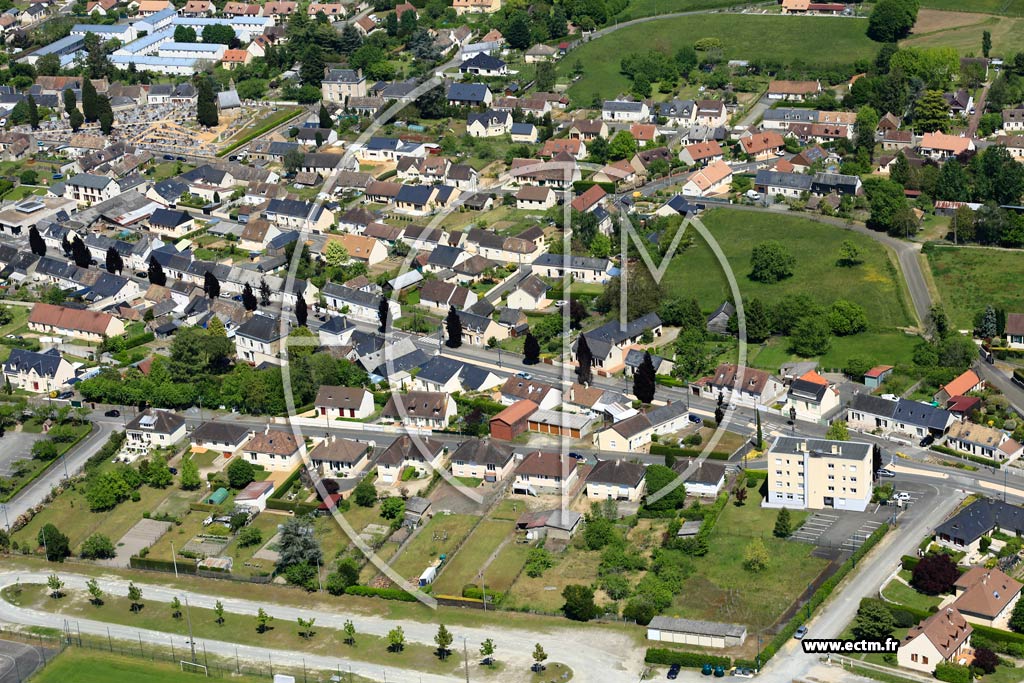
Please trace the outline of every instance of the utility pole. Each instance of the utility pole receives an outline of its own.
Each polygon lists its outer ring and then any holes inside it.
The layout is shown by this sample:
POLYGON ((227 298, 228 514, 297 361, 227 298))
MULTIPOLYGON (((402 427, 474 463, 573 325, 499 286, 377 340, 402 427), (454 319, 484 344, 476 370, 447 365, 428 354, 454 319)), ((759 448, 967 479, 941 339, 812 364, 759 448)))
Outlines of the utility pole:
POLYGON ((469 677, 468 658, 468 648, 466 639, 464 636, 463 640, 464 644, 464 661, 465 669, 466 683, 469 683, 470 679, 469 677))
POLYGON ((196 664, 196 653, 195 644, 193 636, 191 619, 190 614, 190 608, 187 595, 185 599, 187 620, 189 635, 189 643, 191 650, 192 663, 196 664))

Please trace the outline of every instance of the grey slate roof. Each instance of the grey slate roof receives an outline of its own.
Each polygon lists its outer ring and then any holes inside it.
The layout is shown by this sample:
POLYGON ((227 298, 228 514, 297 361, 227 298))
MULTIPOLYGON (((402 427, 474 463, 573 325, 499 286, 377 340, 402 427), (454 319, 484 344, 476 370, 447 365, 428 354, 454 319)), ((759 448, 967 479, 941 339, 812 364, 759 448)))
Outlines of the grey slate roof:
POLYGON ((36 352, 25 349, 13 348, 8 359, 4 364, 4 373, 17 374, 34 370, 37 374, 43 377, 53 378, 59 368, 62 358, 56 347, 45 352, 36 352))
POLYGON ((966 544, 972 543, 998 526, 1004 532, 1013 535, 1024 535, 1024 509, 1004 502, 985 499, 979 499, 945 522, 936 527, 935 534, 961 540, 966 544))
POLYGON ((236 336, 243 336, 267 343, 275 341, 283 337, 279 320, 267 316, 259 315, 255 315, 236 329, 236 336))

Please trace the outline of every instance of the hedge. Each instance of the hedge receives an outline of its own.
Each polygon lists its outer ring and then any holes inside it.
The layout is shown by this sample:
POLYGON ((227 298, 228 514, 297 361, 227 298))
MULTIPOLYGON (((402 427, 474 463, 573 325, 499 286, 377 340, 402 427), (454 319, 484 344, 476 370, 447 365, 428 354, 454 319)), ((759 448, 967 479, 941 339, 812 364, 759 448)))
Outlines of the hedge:
POLYGON ((145 332, 145 333, 134 336, 125 341, 124 350, 126 350, 149 343, 155 340, 155 334, 152 332, 145 332))
POLYGON ((767 480, 768 476, 768 472, 765 470, 754 470, 746 469, 746 475, 748 480, 752 479, 762 481, 767 480))
POLYGON ((277 487, 270 496, 270 500, 276 499, 281 497, 292 488, 293 485, 300 475, 302 468, 298 468, 277 487))
POLYGON ((190 559, 181 559, 177 560, 175 569, 175 562, 171 560, 166 560, 150 558, 144 558, 133 555, 129 560, 131 569, 142 569, 166 572, 174 572, 195 575, 198 570, 195 561, 190 559))
POLYGON ((936 444, 932 444, 931 449, 937 452, 956 457, 966 459, 979 464, 989 467, 997 467, 998 464, 995 460, 961 452, 951 448, 936 444))
POLYGON ((0 337, 0 344, 10 347, 32 351, 39 351, 41 348, 40 342, 35 339, 24 339, 0 337))
POLYGON ((320 508, 318 503, 284 501, 272 498, 267 500, 266 507, 267 509, 292 512, 297 515, 306 515, 314 513, 320 508))
POLYGON ((210 503, 192 502, 189 506, 190 510, 200 512, 213 512, 218 510, 220 506, 210 503))
POLYGON ((614 194, 615 190, 615 183, 611 182, 606 182, 584 181, 582 180, 573 182, 573 190, 577 193, 582 193, 584 192, 594 185, 598 185, 603 188, 607 194, 614 194))
POLYGON ((408 602, 415 602, 416 598, 409 593, 401 589, 395 588, 380 588, 368 586, 353 585, 346 588, 345 593, 349 595, 368 597, 377 597, 388 600, 394 600, 408 602))
MULTIPOLYGON (((462 591, 462 597, 477 600, 484 600, 485 591, 472 584, 467 584, 462 591)), ((487 602, 495 605, 500 604, 505 599, 505 594, 500 592, 486 590, 487 602)))
POLYGON ((920 560, 918 556, 904 555, 901 559, 902 568, 905 570, 912 571, 916 567, 920 560))
POLYGON ((1024 385, 1024 368, 1015 368, 1013 372, 1013 379, 1018 383, 1024 385))
POLYGON ((727 669, 732 668, 732 659, 726 656, 715 655, 662 648, 647 648, 645 656, 645 662, 650 664, 669 665, 675 664, 682 667, 701 668, 706 664, 713 666, 720 666, 727 669))
MULTIPOLYGON (((682 448, 656 443, 652 443, 650 447, 650 453, 653 455, 671 455, 677 458, 695 458, 700 456, 702 452, 700 449, 682 448)), ((730 453, 714 451, 708 454, 708 459, 715 460, 728 460, 731 455, 730 453)))

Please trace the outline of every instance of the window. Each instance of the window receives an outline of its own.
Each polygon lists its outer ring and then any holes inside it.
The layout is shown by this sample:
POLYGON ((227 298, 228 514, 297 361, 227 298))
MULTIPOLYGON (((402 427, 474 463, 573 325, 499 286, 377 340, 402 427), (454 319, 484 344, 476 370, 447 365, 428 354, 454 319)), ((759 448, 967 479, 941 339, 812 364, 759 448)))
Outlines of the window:
POLYGON ((830 474, 831 475, 828 475, 827 479, 831 481, 835 479, 835 476, 830 474))
POLYGON ((782 470, 776 470, 776 474, 777 476, 781 476, 783 474, 782 470))
POLYGON ((835 464, 833 463, 828 463, 828 469, 833 469, 835 468, 835 464))
POLYGON ((828 486, 827 489, 830 492, 834 492, 835 488, 834 486, 828 486))
POLYGON ((918 654, 916 653, 912 653, 911 656, 911 661, 913 662, 917 662, 918 660, 918 654))
POLYGON ((922 655, 921 658, 921 663, 925 665, 929 663, 928 657, 926 655, 922 655))

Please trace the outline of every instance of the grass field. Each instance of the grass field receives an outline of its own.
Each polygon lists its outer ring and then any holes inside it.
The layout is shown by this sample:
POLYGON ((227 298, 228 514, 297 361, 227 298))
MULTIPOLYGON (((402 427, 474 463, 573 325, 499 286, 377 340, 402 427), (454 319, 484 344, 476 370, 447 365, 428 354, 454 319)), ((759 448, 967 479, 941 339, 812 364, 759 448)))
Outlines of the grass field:
MULTIPOLYGON (((668 611, 669 616, 748 624, 753 629, 763 629, 773 624, 824 568, 828 562, 811 556, 812 545, 774 538, 772 534, 777 512, 760 508, 761 495, 752 489, 745 506, 737 507, 730 502, 719 519, 710 540, 708 555, 694 560, 696 571, 687 579, 681 592, 668 611), (748 542, 755 537, 763 538, 771 559, 767 569, 757 573, 746 570, 743 565, 743 552, 748 542)), ((807 512, 791 511, 792 527, 800 526, 807 516, 807 512)))
POLYGON ((391 565, 399 573, 404 577, 412 579, 418 577, 429 564, 441 554, 450 554, 468 534, 479 518, 471 515, 446 515, 440 514, 434 516, 427 525, 420 530, 416 536, 391 565), (442 539, 446 532, 447 540, 442 539), (436 533, 438 540, 434 540, 436 533))
POLYGON ((628 5, 616 18, 620 22, 635 18, 658 15, 669 13, 711 9, 722 7, 731 7, 741 3, 734 0, 633 0, 628 5))
POLYGON ((920 4, 922 9, 930 9, 991 14, 999 14, 1009 16, 1024 16, 1024 0, 974 0, 968 4, 957 0, 923 0, 920 4))
POLYGON ((990 304, 1014 312, 1023 309, 1020 290, 1021 274, 1024 270, 1024 253, 1020 252, 968 247, 940 247, 929 250, 928 259, 939 294, 952 323, 958 329, 972 329, 975 313, 990 304))
POLYGON ((481 585, 477 573, 505 539, 509 537, 515 527, 514 521, 483 520, 443 570, 434 585, 434 592, 438 594, 461 596, 463 587, 467 584, 481 585))
POLYGON ((552 613, 560 610, 564 603, 562 592, 567 585, 573 584, 592 585, 597 579, 599 566, 601 559, 601 551, 591 551, 571 548, 563 554, 555 554, 555 565, 543 573, 540 577, 532 578, 523 573, 513 586, 507 602, 517 605, 527 605, 534 609, 552 613))
MULTIPOLYGON (((168 662, 156 662, 146 659, 139 659, 99 652, 72 648, 64 651, 36 676, 32 679, 33 683, 66 683, 71 680, 77 683, 108 683, 112 681, 131 681, 135 683, 194 683, 198 678, 197 674, 181 672, 179 665, 168 662)), ((256 683, 267 678, 233 675, 230 680, 236 683, 256 683)))
POLYGON ((752 59, 769 58, 788 63, 797 60, 807 63, 851 63, 859 59, 871 58, 877 50, 877 44, 866 37, 864 23, 841 18, 793 17, 730 14, 689 16, 639 24, 625 28, 581 46, 559 64, 559 75, 570 76, 577 61, 584 65, 584 75, 569 88, 572 100, 589 103, 595 94, 604 99, 611 98, 630 89, 630 81, 619 71, 622 57, 632 52, 658 50, 673 56, 681 44, 692 44, 701 38, 716 37, 722 39, 725 59, 752 59), (807 35, 814 35, 816 40, 808 41, 807 35))
MULTIPOLYGON (((981 35, 984 30, 990 31, 992 36, 992 55, 1010 57, 1024 47, 1024 19, 1008 18, 975 13, 980 11, 972 4, 970 7, 957 7, 958 12, 922 12, 913 34, 901 43, 906 46, 921 47, 951 47, 963 55, 981 55, 981 35)), ((1021 16, 1021 11, 1014 11, 1015 16, 1021 16)))
MULTIPOLYGON (((308 638, 299 637, 297 623, 282 621, 271 621, 269 630, 261 634, 255 630, 255 616, 226 613, 224 624, 217 624, 213 610, 193 607, 190 611, 192 633, 197 640, 209 639, 280 650, 337 656, 343 651, 345 658, 449 675, 456 671, 461 659, 455 651, 443 662, 436 658, 434 646, 407 642, 403 652, 395 653, 387 651, 387 638, 358 632, 354 646, 342 645, 343 637, 341 631, 315 626, 315 636, 308 638)), ((20 595, 15 595, 12 588, 2 594, 8 602, 66 615, 180 635, 189 634, 187 619, 171 619, 169 604, 146 600, 143 593, 141 612, 131 613, 129 600, 122 596, 105 595, 103 606, 93 606, 84 592, 69 591, 64 598, 57 600, 50 599, 46 585, 23 585, 20 595)))
POLYGON ((937 605, 941 602, 941 598, 923 594, 911 587, 897 580, 893 580, 882 591, 886 598, 915 609, 924 610, 928 610, 937 605))
MULTIPOLYGON (((866 333, 845 337, 833 337, 828 351, 818 358, 821 368, 843 370, 850 357, 863 357, 877 364, 895 365, 912 362, 914 348, 920 340, 918 336, 908 335, 898 331, 891 332, 866 333)), ((788 339, 780 337, 773 337, 762 346, 748 347, 748 364, 752 367, 777 372, 783 363, 801 359, 788 351, 788 339)))
MULTIPOLYGON (((848 299, 865 307, 868 312, 870 330, 885 331, 908 324, 908 317, 899 295, 899 284, 886 251, 867 236, 797 217, 715 209, 701 218, 723 250, 737 279, 741 295, 747 300, 759 298, 765 303, 773 303, 785 295, 805 293, 826 306, 838 299, 848 299), (771 239, 782 241, 797 261, 793 276, 774 284, 763 284, 749 279, 751 251, 757 243, 771 239), (850 240, 859 248, 863 263, 852 268, 841 268, 836 265, 839 247, 844 240, 850 240)), ((674 258, 662 282, 665 292, 670 296, 696 297, 703 310, 712 311, 729 296, 728 282, 714 254, 701 237, 696 236, 694 245, 674 258)))

